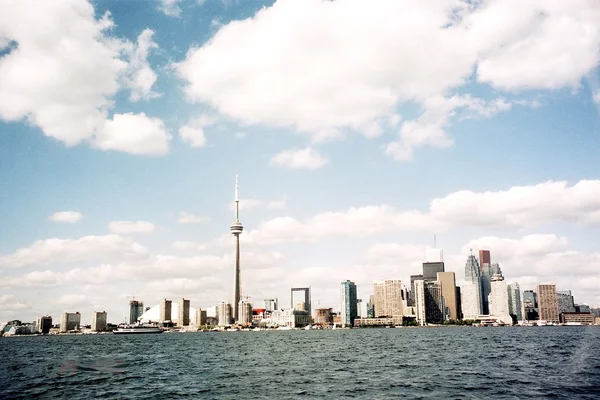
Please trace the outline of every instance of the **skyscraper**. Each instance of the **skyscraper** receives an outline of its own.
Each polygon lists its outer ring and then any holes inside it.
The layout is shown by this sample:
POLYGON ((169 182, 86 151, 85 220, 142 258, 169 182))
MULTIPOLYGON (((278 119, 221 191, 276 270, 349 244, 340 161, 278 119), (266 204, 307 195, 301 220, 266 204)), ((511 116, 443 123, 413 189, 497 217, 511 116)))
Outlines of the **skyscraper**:
POLYGON ((182 326, 181 327, 190 325, 190 300, 189 300, 182 298, 179 300, 178 309, 178 326, 182 326))
POLYGON ((216 310, 217 312, 218 321, 218 325, 222 326, 226 326, 231 324, 232 316, 232 308, 230 304, 224 301, 221 301, 216 310))
POLYGON ((444 313, 448 319, 455 320, 459 319, 458 304, 456 294, 455 273, 450 271, 446 272, 437 272, 437 281, 441 283, 442 294, 444 301, 445 308, 444 313))
POLYGON ((241 295, 240 274, 240 248, 239 235, 243 232, 243 227, 239 219, 238 177, 236 173, 235 196, 235 220, 231 226, 230 229, 235 238, 235 263, 234 282, 233 305, 232 317, 236 321, 238 321, 239 313, 239 304, 241 295))
POLYGON ((80 325, 81 316, 79 312, 73 313, 64 313, 61 315, 60 332, 65 332, 78 329, 80 325))
POLYGON ((481 296, 482 314, 486 315, 490 315, 489 304, 489 298, 491 291, 491 278, 493 274, 492 267, 490 264, 486 263, 480 266, 481 274, 480 278, 481 280, 481 296))
POLYGON ((523 320, 522 309, 521 294, 519 284, 515 282, 507 285, 509 305, 509 313, 515 316, 518 322, 519 321, 523 320))
POLYGON ((444 319, 444 300, 442 294, 442 286, 440 282, 436 281, 424 281, 425 303, 425 318, 427 323, 436 324, 442 323, 444 319))
POLYGON ((490 314, 507 325, 513 325, 512 317, 510 315, 509 309, 508 288, 503 276, 499 274, 496 274, 491 277, 490 308, 490 314))
POLYGON ((198 308, 196 311, 195 325, 198 326, 206 325, 207 323, 207 310, 198 308))
POLYGON ((540 320, 544 320, 550 322, 559 322, 558 306, 556 290, 556 284, 539 284, 536 289, 538 301, 538 311, 540 320))
POLYGON ((529 321, 536 320, 539 318, 538 307, 537 294, 532 290, 525 290, 523 293, 523 307, 524 313, 523 317, 529 321))
POLYGON ((130 305, 129 316, 129 323, 133 325, 144 312, 144 305, 143 301, 131 300, 129 304, 130 305))
POLYGON ((98 332, 105 331, 107 326, 107 313, 104 311, 100 312, 93 312, 92 317, 91 330, 94 331, 98 332))
POLYGON ((48 334, 52 326, 52 317, 50 316, 42 316, 37 318, 36 323, 36 328, 38 332, 44 334, 48 334))
POLYGON ((464 319, 477 319, 480 314, 481 316, 481 305, 482 301, 481 290, 480 269, 476 258, 473 254, 471 249, 471 254, 469 255, 465 264, 465 281, 461 289, 461 306, 464 319))
POLYGON ((374 295, 370 295, 369 298, 369 300, 367 304, 367 318, 375 318, 375 299, 374 295))
POLYGON ((341 283, 340 291, 341 307, 341 320, 342 326, 353 326, 354 322, 358 315, 357 304, 357 294, 356 287, 355 283, 349 280, 347 280, 341 283))
POLYGON ((426 261, 422 265, 422 270, 423 280, 428 281, 436 281, 438 272, 444 272, 443 253, 441 249, 437 249, 433 248, 426 251, 426 261))
POLYGON ((414 293, 415 293, 414 297, 416 312, 416 319, 419 325, 423 326, 426 325, 426 306, 425 283, 423 280, 414 280, 414 293))
MULTIPOLYGON (((479 262, 480 268, 484 265, 482 264, 491 264, 491 258, 490 251, 488 250, 479 250, 479 262)), ((480 273, 482 272, 481 269, 480 269, 480 273)))
POLYGON ((402 299, 401 291, 402 289, 400 280, 386 280, 374 283, 375 316, 376 317, 402 317, 402 299))
POLYGON ((415 299, 415 289, 414 282, 418 280, 423 280, 423 275, 421 274, 417 274, 419 275, 412 275, 410 276, 411 288, 411 292, 410 292, 408 305, 411 306, 416 306, 415 299))
POLYGON ((170 322, 172 319, 172 301, 164 298, 162 300, 161 298, 160 309, 160 323, 168 321, 170 322))
POLYGON ((570 290, 566 291, 557 291, 558 313, 560 314, 564 312, 575 312, 575 308, 574 299, 572 295, 570 290))
POLYGON ((277 310, 278 308, 278 300, 277 298, 273 298, 271 299, 266 299, 264 300, 265 304, 265 309, 267 312, 271 312, 277 310))
POLYGON ((245 300, 241 300, 239 306, 239 314, 240 312, 239 318, 237 322, 242 325, 251 325, 252 323, 253 316, 252 309, 252 304, 247 299, 245 300))

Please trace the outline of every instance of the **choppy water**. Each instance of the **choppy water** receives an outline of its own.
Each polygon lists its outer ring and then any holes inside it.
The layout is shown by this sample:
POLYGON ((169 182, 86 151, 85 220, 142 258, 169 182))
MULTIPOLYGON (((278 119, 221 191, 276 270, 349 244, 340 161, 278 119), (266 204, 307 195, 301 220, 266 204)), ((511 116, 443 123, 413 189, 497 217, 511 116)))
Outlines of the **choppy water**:
POLYGON ((402 398, 482 399, 495 398, 529 398, 600 399, 600 327, 518 327, 512 328, 434 328, 372 329, 325 331, 228 332, 218 333, 180 333, 130 336, 104 335, 0 338, 0 398, 65 398, 74 399, 105 398, 190 398, 213 399, 362 398, 367 399, 402 398))

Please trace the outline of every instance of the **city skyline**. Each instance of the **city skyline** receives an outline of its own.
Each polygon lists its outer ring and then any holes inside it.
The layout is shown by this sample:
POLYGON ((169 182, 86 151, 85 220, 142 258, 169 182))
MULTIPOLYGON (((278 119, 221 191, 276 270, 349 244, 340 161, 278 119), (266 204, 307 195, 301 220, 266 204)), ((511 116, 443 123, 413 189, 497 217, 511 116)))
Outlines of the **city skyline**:
POLYGON ((491 250, 491 263, 499 263, 507 283, 518 282, 522 292, 552 281, 558 291, 570 290, 578 302, 600 307, 600 252, 594 240, 600 232, 600 176, 598 171, 600 96, 600 35, 594 33, 600 11, 592 5, 578 12, 550 4, 523 5, 517 12, 497 4, 474 5, 455 14, 449 5, 351 3, 342 9, 339 2, 198 2, 194 0, 136 2, 68 0, 31 7, 21 4, 1 10, 0 76, 0 124, 0 268, 0 322, 18 318, 35 321, 41 315, 80 311, 84 322, 95 311, 106 311, 112 321, 128 320, 127 297, 135 296, 150 307, 165 299, 189 299, 192 306, 209 307, 234 296, 235 236, 231 234, 231 179, 238 171, 244 185, 238 208, 244 213, 244 234, 239 237, 242 254, 241 299, 287 298, 290 287, 311 287, 313 306, 337 308, 340 282, 349 279, 357 285, 357 297, 367 302, 374 280, 399 280, 410 289, 410 276, 421 273, 433 236, 444 253, 445 271, 456 273, 456 285, 463 287, 465 262, 470 250, 491 250), (511 22, 498 34, 486 30, 490 16, 499 13, 511 22), (23 63, 48 66, 29 75, 23 63), (411 15, 422 15, 419 27, 411 23, 411 15), (48 43, 73 43, 73 48, 44 45, 48 43), (565 58, 570 68, 560 68, 565 58))

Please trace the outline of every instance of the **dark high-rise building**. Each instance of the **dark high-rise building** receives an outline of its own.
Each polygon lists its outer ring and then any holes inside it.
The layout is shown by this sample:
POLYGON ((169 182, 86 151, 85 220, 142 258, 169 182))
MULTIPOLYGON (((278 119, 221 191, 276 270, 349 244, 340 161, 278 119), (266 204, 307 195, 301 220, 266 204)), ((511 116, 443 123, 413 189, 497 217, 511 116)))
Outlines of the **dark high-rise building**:
POLYGON ((52 317, 50 316, 42 316, 37 318, 36 324, 36 328, 38 332, 44 334, 48 334, 52 326, 52 317))
POLYGON ((370 295, 369 298, 369 300, 367 304, 367 318, 375 318, 375 302, 374 295, 370 295))
POLYGON ((443 322, 444 316, 444 307, 445 309, 442 293, 442 286, 440 282, 434 281, 424 282, 425 302, 425 317, 427 323, 438 324, 443 322))
POLYGON ((141 317, 144 312, 144 304, 142 301, 132 300, 129 304, 130 308, 129 313, 129 323, 132 324, 136 322, 137 322, 138 318, 141 317))
POLYGON ((480 265, 481 273, 481 278, 482 314, 485 315, 490 315, 489 300, 489 296, 491 292, 491 277, 494 276, 492 266, 489 264, 480 265))
POLYGON ((437 272, 445 272, 443 260, 438 262, 426 262, 422 264, 423 271, 422 278, 425 282, 433 281, 437 281, 437 272))
POLYGON ((417 275, 411 275, 410 278, 411 286, 411 290, 409 294, 408 305, 409 306, 415 307, 416 306, 415 297, 415 286, 414 282, 419 280, 423 280, 423 276, 424 275, 421 274, 417 275))
POLYGON ((172 319, 172 302, 173 301, 162 298, 164 299, 161 299, 159 315, 161 324, 162 323, 168 321, 170 322, 172 319))
POLYGON ((456 289, 456 293, 457 309, 457 313, 458 319, 463 319, 462 307, 462 303, 461 288, 457 286, 456 289))
POLYGON ((538 320, 539 316, 537 308, 538 307, 537 302, 537 296, 534 290, 524 290, 522 300, 524 312, 525 315, 523 316, 526 320, 531 321, 538 320))
POLYGON ((341 321, 342 325, 349 326, 353 326, 354 322, 358 315, 357 304, 357 295, 356 286, 354 282, 348 280, 341 283, 340 298, 341 296, 341 321))
MULTIPOLYGON (((479 250, 479 265, 482 269, 483 264, 491 264, 491 258, 490 251, 488 250, 479 250)), ((480 269, 480 273, 481 272, 483 271, 480 269)))
POLYGON ((557 291, 558 312, 560 314, 564 312, 575 312, 575 306, 573 297, 570 290, 568 291, 557 291))

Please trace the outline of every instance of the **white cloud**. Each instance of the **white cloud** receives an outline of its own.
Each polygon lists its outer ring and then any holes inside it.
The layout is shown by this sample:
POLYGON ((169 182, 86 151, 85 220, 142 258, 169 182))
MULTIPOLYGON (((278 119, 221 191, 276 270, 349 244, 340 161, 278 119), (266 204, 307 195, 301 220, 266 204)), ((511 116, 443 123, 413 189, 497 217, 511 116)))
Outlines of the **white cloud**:
MULTIPOLYGON (((116 114, 109 120, 109 110, 114 106, 113 97, 121 87, 123 79, 131 69, 128 59, 131 55, 132 43, 111 37, 108 32, 114 25, 108 12, 100 19, 96 19, 93 6, 85 0, 65 0, 58 2, 45 2, 23 1, 3 7, 0 13, 0 37, 15 42, 16 46, 0 60, 0 118, 6 121, 19 121, 24 119, 41 129, 44 134, 71 146, 87 141, 101 148, 137 153, 164 153, 166 145, 161 121, 138 114, 128 120, 142 124, 142 133, 138 135, 137 130, 116 129, 124 123, 123 114, 116 114), (161 128, 150 134, 147 130, 149 122, 161 128)), ((142 33, 140 45, 148 38, 148 33, 142 33)), ((150 82, 141 78, 147 71, 136 78, 137 82, 150 82)), ((140 54, 142 45, 137 47, 133 54, 140 54)), ((131 63, 136 63, 135 56, 131 63)))
POLYGON ((182 0, 158 0, 160 4, 159 9, 159 11, 163 12, 167 16, 179 18, 181 16, 181 12, 182 12, 181 8, 176 4, 182 0))
POLYGON ((81 294, 66 294, 61 296, 58 300, 57 303, 66 307, 76 307, 81 306, 84 301, 86 301, 86 296, 81 294))
POLYGON ((595 92, 592 97, 594 102, 598 104, 600 104, 600 90, 596 92, 595 92))
POLYGON ((135 102, 142 100, 159 97, 161 95, 151 90, 157 79, 157 75, 151 68, 147 59, 151 49, 159 48, 152 38, 155 32, 150 29, 146 29, 137 37, 137 44, 131 52, 129 67, 129 77, 127 81, 127 85, 131 90, 130 100, 135 102))
POLYGON ((45 265, 53 263, 78 262, 95 259, 113 260, 118 259, 142 259, 148 256, 146 249, 132 240, 116 235, 107 235, 103 236, 85 236, 78 239, 64 239, 54 238, 36 241, 28 247, 22 248, 9 255, 0 255, 0 267, 21 267, 31 265, 45 265))
POLYGON ((69 223, 77 223, 83 218, 83 214, 79 212, 73 211, 63 211, 59 212, 56 212, 50 216, 49 215, 49 220, 56 222, 69 223))
POLYGON ((298 169, 309 169, 313 170, 318 169, 327 164, 327 160, 315 150, 309 147, 302 149, 295 149, 283 151, 273 156, 270 163, 273 166, 280 166, 298 169))
POLYGON ((203 114, 197 118, 191 120, 184 126, 180 127, 179 131, 179 135, 183 141, 188 143, 191 147, 201 147, 205 146, 206 142, 206 136, 205 138, 204 128, 214 125, 216 122, 216 118, 207 114, 203 114))
POLYGON ((134 154, 145 154, 160 155, 168 152, 171 136, 166 132, 164 124, 160 119, 149 117, 142 113, 139 114, 128 113, 124 114, 115 114, 112 119, 108 119, 105 123, 103 130, 99 132, 94 141, 94 145, 99 148, 106 150, 112 150, 125 151, 134 154))
POLYGON ((200 216, 193 214, 192 213, 180 212, 178 217, 177 218, 177 222, 181 224, 195 224, 202 223, 206 222, 210 220, 210 218, 206 216, 200 216))
POLYGON ((240 132, 235 132, 237 133, 233 136, 237 139, 242 139, 246 137, 247 135, 247 133, 242 131, 238 131, 240 132))
POLYGON ((155 231, 155 225, 149 222, 145 221, 113 221, 108 224, 108 229, 113 233, 121 234, 142 233, 149 233, 155 231))
POLYGON ((272 201, 268 203, 267 207, 271 209, 285 209, 286 207, 286 201, 284 200, 280 200, 282 201, 272 201))
MULTIPOLYGON (((200 47, 190 49, 185 60, 176 65, 177 72, 187 83, 185 90, 190 101, 206 103, 228 116, 247 124, 265 124, 273 126, 288 126, 307 133, 317 140, 339 136, 346 130, 361 131, 367 136, 377 136, 380 132, 379 122, 397 114, 397 107, 406 103, 418 103, 428 112, 427 99, 452 98, 450 94, 474 76, 479 81, 507 90, 527 90, 533 88, 574 87, 600 60, 600 32, 596 29, 600 11, 594 1, 578 1, 577 5, 536 1, 524 4, 509 0, 474 4, 456 1, 414 2, 380 1, 376 3, 356 1, 335 2, 316 0, 300 1, 280 0, 271 7, 264 8, 253 17, 242 21, 234 21, 220 28, 211 40, 200 47)), ((424 114, 417 125, 405 123, 401 141, 388 150, 398 158, 407 158, 414 147, 420 145, 447 146, 453 142, 443 133, 447 118, 443 112, 431 120, 424 114)), ((506 104, 497 103, 497 110, 505 108, 506 104)))
POLYGON ((0 308, 3 312, 10 311, 17 311, 26 309, 32 306, 30 303, 26 303, 16 300, 13 295, 9 294, 0 295, 0 308))

